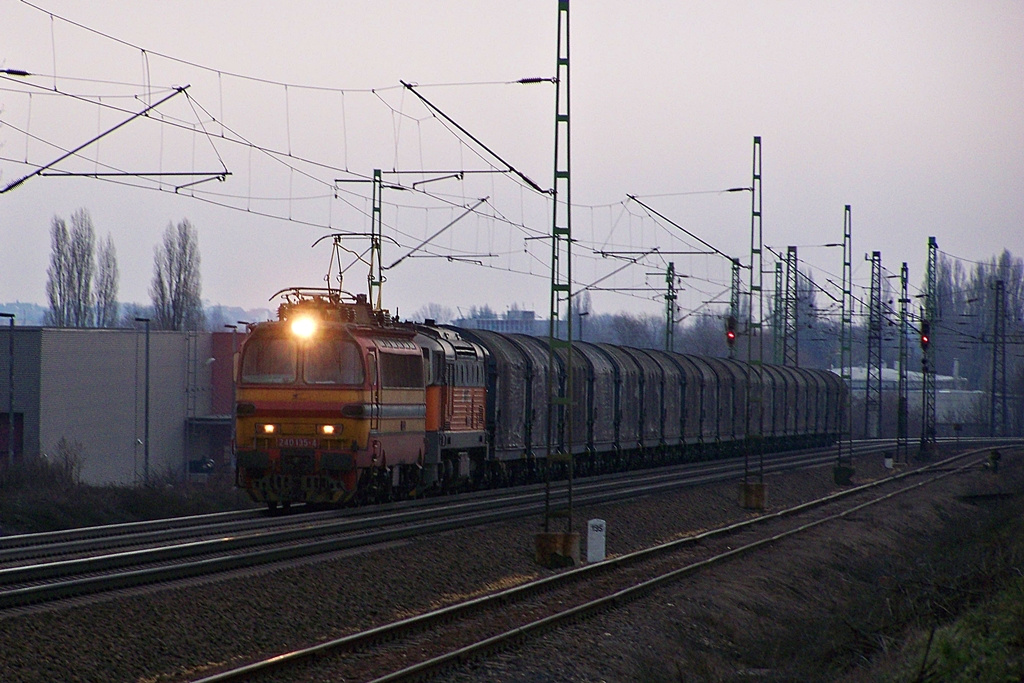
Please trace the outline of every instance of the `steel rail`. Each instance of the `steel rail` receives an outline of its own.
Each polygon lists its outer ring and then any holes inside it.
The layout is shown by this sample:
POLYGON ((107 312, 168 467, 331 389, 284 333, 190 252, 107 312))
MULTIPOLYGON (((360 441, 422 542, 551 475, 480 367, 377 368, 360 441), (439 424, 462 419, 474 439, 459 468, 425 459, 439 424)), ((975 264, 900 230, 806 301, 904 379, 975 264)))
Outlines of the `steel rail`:
MULTIPOLYGON (((78 553, 96 555, 105 550, 182 539, 197 540, 204 537, 234 536, 255 530, 267 534, 273 533, 267 526, 313 529, 312 536, 318 535, 316 529, 323 528, 323 533, 353 530, 376 524, 378 519, 371 514, 368 520, 353 521, 354 516, 367 517, 366 512, 390 509, 409 509, 433 506, 467 505, 469 510, 481 505, 492 506, 496 496, 539 494, 540 484, 513 488, 461 494, 454 498, 431 498, 356 509, 337 510, 309 515, 267 518, 261 511, 246 511, 239 515, 225 513, 71 530, 72 536, 59 532, 11 537, 19 540, 7 549, 0 548, 0 565, 31 559, 78 553), (474 500, 487 500, 485 504, 473 503, 474 500), (313 523, 324 523, 324 527, 314 527, 313 523), (28 543, 40 539, 36 544, 28 543)), ((586 491, 617 487, 624 478, 635 482, 640 486, 654 486, 660 481, 679 483, 680 475, 699 469, 707 475, 731 472, 732 461, 693 463, 643 471, 612 474, 580 479, 586 491)), ((55 565, 47 576, 68 575, 77 572, 76 561, 83 571, 89 571, 88 562, 96 561, 94 557, 83 560, 65 560, 55 565)), ((809 453, 803 452, 780 453, 778 468, 794 467, 793 459, 809 453)), ((121 554, 126 560, 123 566, 128 566, 136 560, 147 561, 143 551, 132 551, 121 554)), ((289 535, 287 531, 279 529, 278 537, 267 535, 268 543, 289 535)), ((207 546, 196 545, 192 554, 205 554, 207 546)), ((5 577, 0 567, 0 585, 15 582, 5 577)), ((114 568, 114 563, 106 560, 101 569, 114 568)), ((160 562, 165 558, 158 553, 151 560, 160 562)), ((176 546, 185 549, 186 543, 176 546)))
MULTIPOLYGON (((496 500, 493 491, 482 493, 477 501, 442 500, 424 510, 399 511, 368 518, 361 517, 300 528, 203 541, 158 548, 0 570, 0 585, 16 586, 0 592, 0 609, 8 608, 167 581, 193 578, 208 574, 251 567, 415 537, 420 535, 537 514, 542 507, 542 492, 535 486, 533 492, 508 492, 496 500), (269 544, 292 544, 230 555, 269 544), (417 521, 420 516, 446 515, 433 521, 417 521), (41 585, 37 582, 71 576, 78 577, 41 585), (384 523, 405 525, 398 528, 382 529, 384 523), (118 572, 113 574, 82 576, 101 572, 118 572), (145 567, 159 562, 176 564, 145 567), (327 535, 326 539, 310 540, 327 535)), ((683 485, 694 485, 736 478, 739 457, 730 462, 700 463, 672 468, 673 474, 647 469, 648 477, 637 481, 635 472, 613 477, 596 477, 580 482, 579 502, 593 505, 676 489, 683 485)), ((769 472, 823 464, 830 454, 813 451, 773 459, 769 472)), ((888 441, 862 444, 862 454, 887 449, 888 441)), ((559 496, 556 505, 565 504, 559 496)))
MULTIPOLYGON (((0 569, 0 586, 10 586, 0 592, 0 610, 79 596, 245 568, 415 537, 432 533, 538 514, 543 508, 543 492, 536 486, 529 492, 512 491, 495 498, 493 491, 472 501, 441 501, 424 509, 399 510, 369 517, 358 517, 322 524, 308 524, 304 528, 281 530, 61 561, 0 569), (248 550, 272 544, 292 544, 261 550, 248 550), (54 583, 39 583, 64 578, 54 583), (180 561, 199 557, 189 562, 180 561)), ((595 477, 580 483, 578 498, 582 504, 599 504, 738 477, 739 458, 731 462, 697 463, 671 473, 648 471, 648 476, 637 481, 636 473, 617 478, 595 477)), ((811 452, 777 458, 771 464, 771 472, 817 464, 829 456, 811 452)), ((555 505, 564 505, 563 496, 556 496, 555 505)))
MULTIPOLYGON (((404 633, 421 632, 433 625, 451 621, 487 607, 507 604, 534 594, 605 572, 706 540, 805 512, 872 489, 944 468, 957 461, 976 456, 987 448, 979 448, 912 470, 908 470, 782 510, 696 534, 590 565, 567 571, 515 587, 304 648, 197 679, 192 683, 222 683, 244 679, 324 655, 351 651, 370 644, 393 640, 404 633)), ((830 516, 742 546, 672 571, 628 588, 477 642, 377 679, 375 683, 403 680, 427 675, 510 643, 532 633, 640 596, 665 583, 687 574, 845 516, 977 465, 977 460, 961 467, 940 471, 935 475, 830 516)))

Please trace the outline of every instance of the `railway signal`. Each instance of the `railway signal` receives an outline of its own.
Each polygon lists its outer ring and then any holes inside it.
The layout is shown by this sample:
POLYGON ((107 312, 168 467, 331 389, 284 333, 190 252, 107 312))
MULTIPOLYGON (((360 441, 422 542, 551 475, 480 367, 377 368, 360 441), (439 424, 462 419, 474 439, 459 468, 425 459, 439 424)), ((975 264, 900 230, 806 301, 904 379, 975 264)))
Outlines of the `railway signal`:
POLYGON ((726 339, 727 345, 731 348, 733 348, 736 340, 736 325, 737 321, 735 316, 729 315, 726 320, 726 339))
POLYGON ((930 343, 930 321, 926 320, 922 320, 920 334, 920 343, 922 351, 927 351, 930 343))

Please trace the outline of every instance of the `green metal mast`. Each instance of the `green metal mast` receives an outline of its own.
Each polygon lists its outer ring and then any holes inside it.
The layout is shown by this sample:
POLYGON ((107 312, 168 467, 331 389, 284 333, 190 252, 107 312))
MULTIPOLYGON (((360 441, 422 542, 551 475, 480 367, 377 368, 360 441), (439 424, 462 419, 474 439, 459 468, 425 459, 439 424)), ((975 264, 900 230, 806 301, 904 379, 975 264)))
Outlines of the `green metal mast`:
POLYGON ((882 400, 882 357, 883 325, 884 319, 882 305, 882 264, 880 251, 873 251, 870 258, 871 266, 871 281, 869 295, 869 314, 867 334, 866 376, 865 391, 865 413, 864 434, 865 438, 878 438, 880 434, 883 407, 882 400))
POLYGON ((669 262, 666 274, 666 281, 667 285, 666 296, 666 321, 665 344, 665 350, 670 352, 674 351, 675 316, 677 295, 675 288, 675 281, 676 277, 675 273, 674 262, 669 262))
MULTIPOLYGON (((842 297, 840 323, 840 377, 849 391, 852 384, 852 322, 853 308, 852 285, 852 214, 850 205, 844 205, 842 297)), ((840 408, 841 434, 839 438, 837 468, 848 467, 852 460, 852 417, 851 394, 848 390, 840 408)))
POLYGON ((368 293, 370 304, 378 311, 382 309, 382 297, 381 290, 384 279, 382 270, 381 253, 382 231, 382 177, 380 169, 374 169, 373 175, 372 194, 371 235, 370 269, 368 275, 368 293))
POLYGON ((896 461, 907 465, 909 450, 908 440, 909 422, 908 380, 909 324, 908 308, 910 301, 908 294, 908 268, 907 263, 903 262, 900 273, 900 283, 901 289, 899 314, 900 318, 899 331, 899 364, 897 428, 896 461))
POLYGON ((780 259, 774 263, 775 288, 773 300, 772 322, 773 336, 773 362, 777 365, 784 365, 784 324, 783 320, 784 302, 784 278, 783 263, 780 259))
MULTIPOLYGON (((763 321, 764 317, 762 205, 762 177, 761 136, 755 136, 753 140, 753 151, 751 193, 751 246, 750 303, 748 311, 748 362, 753 365, 753 372, 748 374, 746 433, 748 437, 757 435, 759 461, 758 482, 762 484, 764 475, 763 449, 760 437, 762 433, 764 411, 763 400, 763 321), (756 376, 757 396, 753 391, 756 376), (756 422, 751 416, 756 412, 756 422), (755 336, 757 340, 755 354, 755 336)), ((744 485, 748 485, 749 467, 749 449, 745 449, 744 476, 744 485)))
POLYGON ((1006 435, 1008 423, 1006 355, 1006 293, 1005 282, 1002 278, 993 282, 994 296, 992 376, 991 385, 990 418, 990 436, 997 437, 1006 435))
MULTIPOLYGON (((739 321, 741 285, 741 264, 739 258, 731 258, 731 276, 730 299, 729 318, 727 322, 727 328, 733 326, 732 332, 735 333, 734 325, 739 321)), ((728 358, 735 358, 735 339, 730 339, 728 346, 728 358)))
POLYGON ((799 367, 798 332, 799 328, 798 319, 798 283, 799 271, 797 251, 797 246, 788 246, 786 256, 785 283, 783 321, 783 365, 791 367, 799 367))
POLYGON ((937 302, 937 262, 938 246, 935 236, 929 236, 926 278, 926 289, 921 323, 922 347, 923 400, 922 429, 921 441, 922 451, 929 450, 936 439, 936 397, 935 352, 930 337, 933 323, 938 319, 937 302))
POLYGON ((572 352, 571 231, 570 140, 570 115, 569 0, 558 0, 558 28, 555 90, 556 94, 554 152, 554 181, 552 191, 553 218, 549 326, 549 358, 547 379, 549 403, 548 441, 547 448, 549 466, 546 473, 545 531, 549 531, 549 524, 552 513, 550 506, 550 463, 563 462, 567 464, 568 489, 567 534, 572 531, 573 435, 572 407, 573 395, 572 352), (558 350, 564 350, 565 381, 558 380, 559 369, 558 350), (558 325, 564 311, 564 325, 558 325))

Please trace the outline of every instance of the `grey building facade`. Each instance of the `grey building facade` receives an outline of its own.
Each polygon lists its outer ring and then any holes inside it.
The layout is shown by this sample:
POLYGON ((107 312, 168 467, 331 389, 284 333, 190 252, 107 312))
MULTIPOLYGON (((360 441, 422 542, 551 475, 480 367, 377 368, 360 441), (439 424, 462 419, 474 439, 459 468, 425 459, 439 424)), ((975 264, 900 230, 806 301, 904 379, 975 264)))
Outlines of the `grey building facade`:
POLYGON ((151 331, 149 335, 149 401, 146 407, 146 332, 142 329, 79 329, 32 327, 1 327, 0 338, 0 456, 6 458, 7 438, 14 437, 15 457, 56 457, 59 441, 81 445, 81 481, 96 484, 128 484, 145 482, 147 471, 151 479, 184 477, 190 460, 215 456, 224 450, 223 437, 230 434, 230 408, 220 407, 220 414, 213 412, 213 379, 219 369, 222 384, 226 365, 230 388, 231 334, 151 331), (13 428, 8 403, 9 337, 14 333, 13 428), (227 351, 214 356, 214 336, 227 337, 227 351))

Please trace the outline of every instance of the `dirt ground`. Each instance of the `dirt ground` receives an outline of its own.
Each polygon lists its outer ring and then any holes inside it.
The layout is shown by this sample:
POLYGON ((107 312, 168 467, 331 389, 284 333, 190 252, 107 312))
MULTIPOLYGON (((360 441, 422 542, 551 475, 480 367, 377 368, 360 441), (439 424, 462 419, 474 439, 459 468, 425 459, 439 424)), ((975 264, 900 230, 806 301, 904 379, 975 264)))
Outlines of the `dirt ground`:
MULTIPOLYGON (((705 571, 628 606, 527 642, 525 647, 464 668, 453 680, 515 682, 572 681, 839 681, 946 680, 918 675, 922 669, 922 646, 931 631, 993 594, 1024 569, 1024 546, 1012 522, 1024 518, 1024 455, 1019 451, 1004 454, 998 474, 977 467, 813 531, 799 540, 783 540, 771 548, 705 571)), ((1021 623, 1020 653, 1024 655, 1024 627, 1021 623)))

